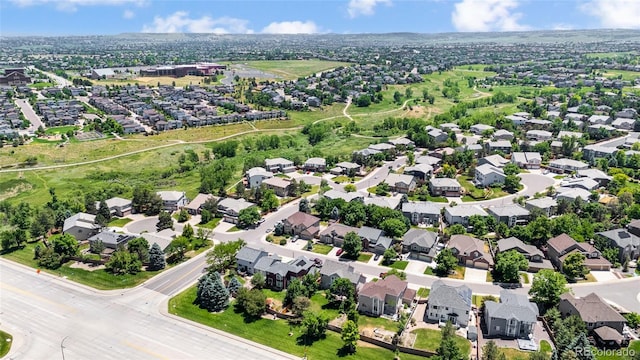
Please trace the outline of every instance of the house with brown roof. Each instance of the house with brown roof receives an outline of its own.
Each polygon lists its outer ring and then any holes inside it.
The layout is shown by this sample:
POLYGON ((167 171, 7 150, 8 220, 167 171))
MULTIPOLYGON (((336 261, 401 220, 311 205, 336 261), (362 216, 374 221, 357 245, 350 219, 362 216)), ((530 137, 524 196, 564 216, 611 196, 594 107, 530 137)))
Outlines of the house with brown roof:
POLYGON ((493 260, 491 256, 485 248, 485 242, 479 239, 465 235, 453 235, 450 239, 447 247, 449 247, 454 255, 458 258, 459 264, 469 267, 484 269, 489 269, 493 264, 493 260))
POLYGON ((373 316, 388 315, 394 316, 402 307, 403 303, 410 305, 416 294, 415 290, 408 289, 408 282, 400 280, 396 275, 390 275, 383 279, 376 282, 369 282, 363 285, 358 294, 358 304, 357 308, 359 312, 373 316))
POLYGON ((547 241, 547 254, 552 263, 562 272, 562 264, 569 254, 575 252, 579 252, 585 255, 584 265, 591 270, 602 271, 608 271, 611 267, 611 263, 602 256, 601 252, 592 245, 588 243, 579 243, 566 234, 562 234, 547 241))
POLYGON ((196 215, 201 213, 203 204, 208 200, 212 199, 218 202, 219 198, 211 194, 204 194, 200 193, 186 205, 183 208, 187 210, 188 213, 192 215, 196 215))
POLYGON ((327 244, 331 244, 337 247, 342 247, 346 234, 350 232, 358 233, 359 229, 354 227, 349 226, 337 223, 333 223, 324 230, 319 234, 319 238, 320 242, 327 244))
POLYGON ((591 293, 584 297, 580 298, 575 298, 571 293, 566 293, 560 296, 559 311, 563 317, 574 315, 579 316, 585 323, 587 330, 593 332, 599 340, 607 345, 611 345, 611 341, 619 345, 624 341, 623 330, 627 320, 595 293, 591 293))
POLYGON ((291 186, 291 182, 285 179, 278 177, 271 177, 273 178, 268 178, 262 181, 262 183, 268 190, 273 190, 276 195, 281 197, 285 197, 289 195, 289 190, 291 186))
POLYGON ((319 231, 319 225, 320 219, 312 215, 298 211, 287 218, 283 220, 284 232, 294 236, 298 236, 303 239, 308 240, 312 239, 318 235, 319 231))

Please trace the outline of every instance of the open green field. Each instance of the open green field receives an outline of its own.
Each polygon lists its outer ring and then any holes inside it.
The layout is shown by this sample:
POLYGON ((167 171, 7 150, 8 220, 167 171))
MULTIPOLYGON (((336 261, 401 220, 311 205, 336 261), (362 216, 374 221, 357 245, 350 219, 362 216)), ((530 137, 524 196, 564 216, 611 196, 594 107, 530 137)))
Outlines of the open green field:
MULTIPOLYGON (((442 333, 438 330, 426 329, 417 329, 411 332, 417 335, 416 340, 414 346, 415 348, 422 349, 435 352, 438 348, 440 344, 441 340, 442 333)), ((455 336, 455 341, 458 347, 462 350, 462 355, 464 353, 465 359, 469 357, 471 346, 470 342, 458 335, 455 336)), ((509 357, 506 358, 510 359, 509 357)))
MULTIPOLYGON (((187 76, 176 78, 168 76, 152 77, 133 77, 130 79, 112 79, 96 80, 85 78, 81 79, 90 81, 95 85, 130 85, 138 84, 152 86, 156 87, 159 82, 162 85, 175 85, 177 87, 183 87, 189 85, 205 85, 203 81, 203 77, 190 75, 187 76)), ((220 84, 221 75, 218 78, 218 82, 212 83, 210 85, 220 84)))
POLYGON ((2 358, 10 351, 12 344, 13 338, 11 334, 5 332, 0 330, 0 358, 2 358))
MULTIPOLYGON (((213 314, 200 308, 193 304, 196 297, 196 287, 194 286, 169 300, 169 312, 188 319, 244 338, 298 356, 304 356, 306 351, 307 358, 316 360, 333 360, 337 358, 342 358, 351 360, 362 359, 394 359, 394 352, 369 345, 359 346, 355 354, 347 355, 341 352, 342 344, 339 334, 327 330, 325 338, 314 342, 311 346, 306 346, 300 341, 301 331, 299 327, 292 327, 284 320, 260 319, 250 322, 246 321, 241 313, 237 312, 233 303, 224 312, 213 314), (289 332, 293 332, 293 336, 289 336, 289 332)), ((402 360, 416 360, 422 358, 402 353, 402 360)))
POLYGON ((49 82, 37 82, 39 83, 35 83, 28 85, 31 89, 32 88, 39 90, 50 87, 54 86, 54 84, 49 82))
POLYGON ((254 61, 250 61, 243 63, 252 68, 276 75, 286 80, 293 80, 327 70, 342 66, 346 66, 351 65, 348 63, 332 61, 317 60, 276 60, 254 61))
POLYGON ((76 126, 71 125, 69 126, 60 126, 47 128, 44 133, 48 135, 61 134, 65 134, 70 131, 74 131, 78 129, 78 127, 76 126))
POLYGON ((640 72, 630 71, 624 70, 604 69, 599 71, 602 75, 603 76, 610 79, 614 78, 618 78, 621 77, 623 81, 624 80, 632 81, 638 78, 640 78, 640 72))

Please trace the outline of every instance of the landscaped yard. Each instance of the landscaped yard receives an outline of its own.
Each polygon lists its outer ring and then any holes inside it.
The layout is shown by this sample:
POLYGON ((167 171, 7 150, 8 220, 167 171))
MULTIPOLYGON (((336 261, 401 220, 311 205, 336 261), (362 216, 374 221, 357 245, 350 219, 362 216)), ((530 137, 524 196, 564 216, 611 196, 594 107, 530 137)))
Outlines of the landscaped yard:
POLYGON ((213 219, 205 224, 198 224, 197 227, 200 227, 208 229, 213 229, 219 224, 222 219, 223 218, 213 218, 213 219))
POLYGON ((4 357, 9 351, 12 345, 13 338, 10 334, 0 330, 0 358, 4 357))
POLYGON ((372 317, 364 315, 359 316, 358 324, 360 329, 369 328, 373 329, 376 328, 384 329, 386 330, 395 332, 398 328, 398 322, 393 321, 385 318, 379 317, 372 317))
MULTIPOLYGON (((435 352, 438 348, 440 344, 442 335, 441 331, 430 329, 417 329, 411 332, 417 335, 416 340, 414 346, 415 348, 422 349, 435 352)), ((465 359, 469 357, 471 346, 469 341, 460 336, 456 335, 455 337, 455 341, 459 348, 461 349, 465 359)), ((510 359, 509 357, 506 358, 510 359)))
POLYGON ((59 126, 47 128, 44 133, 48 135, 61 134, 65 134, 70 131, 74 131, 78 129, 78 127, 73 125, 69 125, 71 126, 59 126))
POLYGON ((360 253, 357 259, 357 261, 362 262, 367 262, 372 258, 373 254, 367 253, 360 253))
POLYGON ((529 354, 532 352, 526 351, 522 351, 517 349, 511 348, 500 348, 500 351, 505 355, 506 359, 513 360, 528 360, 529 358, 529 354))
POLYGON ((596 353, 596 360, 628 360, 632 357, 628 356, 633 350, 636 355, 640 352, 640 341, 632 341, 627 349, 621 349, 619 353, 615 353, 615 351, 610 350, 610 353, 606 354, 598 354, 599 350, 595 349, 594 350, 596 353))
POLYGON ((333 249, 333 247, 328 245, 316 243, 314 243, 311 251, 315 253, 326 255, 333 249))
POLYGON ((486 189, 478 188, 471 182, 474 180, 467 176, 459 176, 458 180, 462 187, 466 190, 466 194, 462 198, 463 202, 467 202, 485 200, 493 199, 509 195, 510 194, 503 190, 499 187, 493 187, 486 189))
POLYGON ((389 267, 400 270, 405 270, 409 262, 407 261, 396 261, 389 265, 388 265, 389 267))
MULTIPOLYGON (((235 311, 235 307, 231 304, 224 312, 212 314, 205 310, 201 309, 193 304, 196 297, 196 287, 194 286, 169 300, 169 312, 203 324, 288 353, 301 357, 307 354, 308 359, 321 360, 334 360, 342 355, 338 350, 343 347, 339 334, 327 330, 325 338, 315 342, 310 347, 298 342, 302 330, 298 327, 292 327, 284 320, 259 319, 252 322, 246 322, 242 314, 235 311), (294 336, 288 336, 289 332, 293 332, 294 336)), ((342 357, 351 360, 386 359, 390 360, 394 358, 394 352, 370 345, 359 346, 355 354, 342 357)), ((404 354, 401 359, 414 360, 423 359, 420 357, 404 354)))
POLYGON ((549 342, 546 340, 541 340, 540 345, 540 351, 547 352, 551 352, 553 349, 549 342))
POLYGON ((243 230, 237 227, 238 226, 233 226, 226 231, 228 232, 237 232, 243 230))
POLYGON ((122 227, 132 221, 134 220, 127 218, 115 218, 110 221, 109 220, 108 226, 113 227, 122 227))
POLYGON ((422 298, 428 297, 430 293, 430 289, 426 288, 421 288, 417 291, 417 295, 420 297, 424 297, 422 298))

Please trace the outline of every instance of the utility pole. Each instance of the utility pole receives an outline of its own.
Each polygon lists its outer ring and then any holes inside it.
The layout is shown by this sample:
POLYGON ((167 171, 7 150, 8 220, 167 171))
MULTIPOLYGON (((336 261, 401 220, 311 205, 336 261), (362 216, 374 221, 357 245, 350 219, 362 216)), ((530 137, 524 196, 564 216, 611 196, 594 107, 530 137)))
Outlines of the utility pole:
POLYGON ((64 342, 68 337, 69 336, 65 336, 62 340, 60 345, 61 349, 62 356, 62 360, 65 360, 64 349, 64 342))

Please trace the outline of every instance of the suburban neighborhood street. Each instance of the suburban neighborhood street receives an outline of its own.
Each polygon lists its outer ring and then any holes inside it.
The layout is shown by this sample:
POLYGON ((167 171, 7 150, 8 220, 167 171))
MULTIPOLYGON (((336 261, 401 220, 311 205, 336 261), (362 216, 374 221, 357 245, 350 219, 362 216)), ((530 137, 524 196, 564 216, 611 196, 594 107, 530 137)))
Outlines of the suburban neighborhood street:
POLYGON ((22 112, 27 119, 32 124, 27 128, 27 132, 31 133, 35 133, 36 130, 41 126, 44 128, 46 128, 41 119, 35 112, 30 104, 27 99, 16 99, 15 102, 20 108, 22 112))

